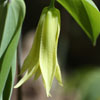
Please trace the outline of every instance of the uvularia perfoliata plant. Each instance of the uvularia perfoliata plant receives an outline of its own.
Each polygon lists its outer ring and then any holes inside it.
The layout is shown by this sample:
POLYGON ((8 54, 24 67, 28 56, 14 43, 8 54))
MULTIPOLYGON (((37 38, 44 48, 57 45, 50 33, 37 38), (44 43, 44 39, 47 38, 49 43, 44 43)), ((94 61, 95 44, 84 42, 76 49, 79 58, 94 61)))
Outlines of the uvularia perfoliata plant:
POLYGON ((61 74, 57 58, 57 47, 58 41, 60 30, 60 14, 59 10, 54 7, 47 7, 43 9, 38 25, 35 36, 33 44, 28 56, 27 57, 25 60, 21 70, 21 74, 24 74, 22 73, 26 72, 23 78, 19 81, 15 87, 16 88, 18 88, 20 86, 31 77, 34 75, 34 79, 36 79, 41 75, 43 80, 44 86, 46 89, 47 96, 50 96, 50 91, 54 77, 56 77, 56 78, 61 86, 62 86, 62 83, 61 74))

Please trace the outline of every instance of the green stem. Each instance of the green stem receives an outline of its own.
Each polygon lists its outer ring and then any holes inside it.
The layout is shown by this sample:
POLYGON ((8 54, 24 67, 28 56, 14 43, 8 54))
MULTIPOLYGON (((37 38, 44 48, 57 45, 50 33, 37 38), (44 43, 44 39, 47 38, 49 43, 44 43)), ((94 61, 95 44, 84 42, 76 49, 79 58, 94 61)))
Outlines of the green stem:
POLYGON ((51 0, 50 5, 50 7, 55 7, 55 0, 51 0))

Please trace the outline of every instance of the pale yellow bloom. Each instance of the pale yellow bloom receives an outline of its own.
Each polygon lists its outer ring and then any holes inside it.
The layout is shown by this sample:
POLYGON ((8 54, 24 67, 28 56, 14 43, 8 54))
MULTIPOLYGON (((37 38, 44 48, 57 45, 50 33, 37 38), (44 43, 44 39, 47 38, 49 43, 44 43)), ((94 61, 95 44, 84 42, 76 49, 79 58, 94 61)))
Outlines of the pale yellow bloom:
POLYGON ((27 80, 35 74, 34 79, 37 79, 41 74, 44 84, 44 85, 46 89, 47 96, 50 96, 50 92, 49 94, 51 88, 54 77, 55 76, 61 86, 62 84, 61 74, 57 58, 57 47, 58 41, 60 30, 60 11, 55 8, 53 8, 47 7, 43 9, 38 25, 35 36, 33 44, 28 56, 27 57, 24 62, 23 66, 22 67, 21 74, 23 74, 26 70, 26 73, 23 78, 19 81, 15 87, 16 88, 18 88, 20 86, 27 80))

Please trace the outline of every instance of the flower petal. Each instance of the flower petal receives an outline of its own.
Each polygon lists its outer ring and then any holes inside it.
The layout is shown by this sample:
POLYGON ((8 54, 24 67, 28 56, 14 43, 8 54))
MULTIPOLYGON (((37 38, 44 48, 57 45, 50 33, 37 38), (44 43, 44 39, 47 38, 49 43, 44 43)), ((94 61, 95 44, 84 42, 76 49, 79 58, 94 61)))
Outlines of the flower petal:
POLYGON ((53 81, 56 69, 56 58, 55 51, 56 47, 55 49, 56 41, 57 32, 58 20, 58 10, 54 8, 52 8, 48 10, 44 21, 42 33, 41 39, 40 52, 40 67, 43 78, 45 84, 47 95, 48 96, 49 96, 49 92, 52 84, 52 80, 53 81))
POLYGON ((40 77, 41 73, 40 69, 39 67, 36 73, 35 72, 34 80, 36 80, 40 77))
POLYGON ((61 73, 59 65, 57 63, 56 70, 55 76, 58 81, 60 86, 63 86, 62 81, 61 73))
MULTIPOLYGON (((63 86, 62 81, 61 73, 60 69, 57 58, 56 59, 56 69, 55 76, 58 81, 60 86, 63 86)), ((57 57, 57 48, 59 36, 60 28, 60 15, 59 18, 59 22, 57 30, 57 34, 58 33, 56 37, 56 45, 55 54, 57 57)))
POLYGON ((38 69, 38 65, 34 66, 32 70, 30 72, 26 72, 26 73, 22 79, 14 86, 14 88, 18 88, 19 87, 31 77, 32 77, 32 76, 38 69))
POLYGON ((38 62, 39 58, 40 45, 41 35, 42 28, 43 22, 43 20, 45 16, 44 14, 43 16, 41 16, 38 26, 36 30, 36 32, 33 43, 32 47, 26 59, 25 60, 21 70, 21 73, 19 74, 23 74, 29 67, 33 68, 31 67, 36 66, 34 65, 38 62))

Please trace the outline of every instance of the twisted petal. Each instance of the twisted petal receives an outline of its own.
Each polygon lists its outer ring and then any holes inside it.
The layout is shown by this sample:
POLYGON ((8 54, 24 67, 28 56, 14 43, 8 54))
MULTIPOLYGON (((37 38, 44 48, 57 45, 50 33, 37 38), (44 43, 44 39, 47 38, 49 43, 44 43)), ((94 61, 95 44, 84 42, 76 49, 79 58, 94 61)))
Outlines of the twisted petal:
POLYGON ((38 72, 39 72, 40 68, 39 69, 39 65, 38 61, 39 63, 39 58, 40 44, 42 27, 45 15, 46 14, 43 14, 40 19, 36 32, 34 39, 34 41, 31 49, 28 55, 25 60, 21 70, 20 74, 22 74, 26 71, 27 71, 25 75, 17 84, 14 88, 18 88, 20 86, 25 82, 31 77, 32 77, 33 74, 35 74, 35 79, 39 77, 38 72), (37 70, 38 68, 39 70, 37 70))
POLYGON ((61 73, 60 68, 58 64, 58 62, 56 68, 55 76, 59 83, 59 85, 63 86, 62 81, 61 73))
POLYGON ((19 87, 31 77, 32 77, 33 73, 34 75, 35 73, 38 69, 38 63, 37 65, 33 67, 33 69, 29 72, 27 71, 23 78, 16 84, 14 88, 18 88, 19 87))
POLYGON ((59 36, 60 30, 60 13, 58 17, 58 22, 57 33, 58 33, 56 37, 56 43, 55 47, 56 47, 55 51, 56 59, 56 69, 55 76, 59 83, 59 85, 63 86, 62 81, 61 73, 60 69, 57 58, 57 48, 59 36))
POLYGON ((43 22, 45 15, 45 14, 41 16, 38 26, 36 30, 36 34, 35 35, 33 44, 31 49, 26 59, 25 60, 21 70, 21 73, 19 74, 23 74, 27 69, 31 67, 32 69, 33 65, 34 67, 37 62, 38 62, 39 58, 40 44, 41 40, 40 42, 41 38, 41 35, 43 22))

